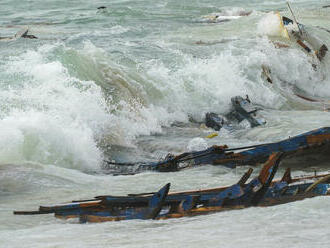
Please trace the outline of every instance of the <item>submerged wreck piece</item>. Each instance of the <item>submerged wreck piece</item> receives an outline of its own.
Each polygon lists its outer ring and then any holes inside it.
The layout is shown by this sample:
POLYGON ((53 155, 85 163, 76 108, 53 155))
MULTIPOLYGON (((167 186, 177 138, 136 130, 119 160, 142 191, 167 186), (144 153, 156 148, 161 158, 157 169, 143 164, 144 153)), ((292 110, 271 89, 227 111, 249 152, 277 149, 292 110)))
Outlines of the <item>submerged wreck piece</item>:
POLYGON ((283 152, 284 154, 282 165, 288 167, 292 166, 302 168, 310 167, 317 163, 318 165, 329 164, 330 152, 330 127, 325 127, 314 130, 277 142, 233 148, 229 148, 225 145, 221 146, 214 145, 204 150, 183 153, 176 156, 173 155, 169 156, 163 161, 147 163, 123 163, 104 161, 110 166, 115 165, 117 170, 114 175, 123 175, 134 174, 149 170, 163 172, 172 172, 184 169, 207 164, 218 165, 234 168, 238 166, 246 165, 257 166, 265 162, 272 153, 277 152, 283 152), (134 171, 126 172, 129 167, 135 167, 134 171))
POLYGON ((29 30, 28 28, 25 28, 21 30, 16 33, 14 37, 0 37, 0 40, 5 40, 3 41, 11 40, 15 40, 19 38, 37 39, 39 39, 36 36, 28 34, 29 30))
POLYGON ((98 7, 97 8, 97 14, 103 14, 107 13, 108 8, 105 6, 100 6, 98 7))
POLYGON ((266 81, 271 84, 273 84, 273 81, 271 75, 271 71, 269 67, 265 65, 262 65, 261 68, 262 68, 261 75, 262 79, 266 81))
POLYGON ((205 118, 205 125, 208 127, 212 128, 217 131, 219 131, 222 127, 224 125, 225 121, 224 117, 221 116, 221 115, 211 112, 207 112, 205 118))
POLYGON ((132 194, 125 196, 114 196, 108 195, 102 196, 98 196, 93 199, 80 201, 74 201, 71 203, 46 207, 40 206, 38 211, 13 211, 17 215, 24 215, 47 214, 54 213, 55 217, 64 219, 73 218, 79 218, 81 223, 88 222, 95 222, 114 221, 136 219, 162 219, 177 218, 187 216, 192 216, 227 210, 237 209, 255 206, 269 206, 286 203, 317 196, 329 195, 330 184, 330 174, 296 178, 292 178, 288 170, 281 180, 273 181, 283 155, 280 153, 274 153, 268 159, 258 176, 247 182, 252 172, 252 168, 248 170, 237 183, 230 186, 193 191, 178 192, 168 193, 170 184, 166 185, 157 192, 136 194, 132 194), (306 184, 306 180, 311 181, 306 184))
POLYGON ((216 147, 211 147, 207 149, 210 151, 209 155, 205 152, 208 150, 199 151, 200 154, 206 154, 208 155, 197 157, 194 160, 194 165, 206 164, 221 165, 233 168, 242 165, 250 165, 255 166, 265 162, 270 154, 274 152, 284 152, 283 166, 290 166, 307 167, 312 165, 317 162, 318 164, 329 163, 330 152, 330 127, 325 127, 308 132, 277 142, 247 147, 243 147, 241 152, 231 152, 240 148, 225 149, 223 153, 211 152, 215 150, 216 147))
POLYGON ((33 39, 37 39, 37 37, 33 35, 28 34, 29 30, 30 29, 26 28, 16 33, 15 38, 26 38, 33 39))
POLYGON ((212 128, 218 132, 223 126, 228 127, 228 125, 246 120, 250 123, 251 127, 255 127, 257 126, 266 124, 265 120, 258 111, 262 109, 253 104, 247 94, 245 99, 240 96, 231 97, 232 109, 225 117, 215 113, 211 112, 206 113, 205 118, 205 126, 212 128))
POLYGON ((255 127, 260 125, 264 125, 266 123, 265 119, 261 116, 259 112, 257 112, 261 109, 255 106, 255 105, 251 103, 251 101, 247 95, 245 99, 240 96, 236 96, 232 98, 231 99, 231 100, 234 110, 232 113, 230 113, 228 117, 231 118, 234 116, 239 122, 245 119, 248 120, 251 125, 251 127, 255 127))
MULTIPOLYGON (((292 10, 288 3, 288 6, 293 18, 293 20, 285 16, 283 16, 278 12, 275 13, 278 18, 279 27, 275 30, 277 34, 276 36, 280 36, 282 39, 273 41, 276 48, 284 48, 291 47, 294 43, 310 56, 313 68, 316 69, 318 62, 323 60, 328 50, 328 48, 325 43, 312 33, 307 31, 308 29, 304 24, 298 23, 292 10)), ((328 32, 328 30, 319 26, 318 28, 324 30, 328 32)))
MULTIPOLYGON (((148 200, 147 206, 142 206, 138 207, 130 206, 129 205, 125 208, 119 207, 116 209, 112 208, 111 202, 105 204, 105 208, 101 211, 92 212, 92 211, 85 212, 79 215, 80 221, 81 223, 86 222, 99 222, 99 219, 102 219, 102 221, 112 221, 134 219, 155 219, 159 214, 161 210, 165 200, 168 194, 170 186, 170 183, 168 183, 157 192, 152 195, 148 200)), ((66 217, 65 213, 62 213, 62 215, 58 215, 58 217, 66 217)))
MULTIPOLYGON (((282 15, 282 20, 281 20, 284 26, 285 30, 288 30, 288 26, 291 25, 295 24, 296 25, 298 30, 291 29, 290 32, 288 31, 289 36, 288 38, 294 41, 308 53, 314 55, 321 61, 322 61, 326 54, 328 50, 327 46, 317 37, 312 35, 306 31, 306 27, 302 24, 297 22, 296 20, 294 21, 287 17, 283 16, 282 15)), ((292 15, 294 14, 291 11, 292 15)))

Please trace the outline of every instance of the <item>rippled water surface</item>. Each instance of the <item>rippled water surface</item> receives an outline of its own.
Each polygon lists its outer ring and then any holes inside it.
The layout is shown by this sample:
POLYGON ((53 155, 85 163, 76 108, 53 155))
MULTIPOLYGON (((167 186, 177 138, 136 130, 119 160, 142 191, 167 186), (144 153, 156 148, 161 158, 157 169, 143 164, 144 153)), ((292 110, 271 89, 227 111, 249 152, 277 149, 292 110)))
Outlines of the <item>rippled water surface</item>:
MULTIPOLYGON (((122 194, 152 191, 171 181, 171 190, 188 190, 225 185, 236 182, 247 168, 230 169, 209 165, 173 173, 147 172, 130 176, 115 176, 104 174, 103 167, 105 159, 124 161, 156 161, 170 152, 176 154, 195 148, 217 144, 226 144, 232 147, 275 141, 320 127, 329 126, 330 113, 324 111, 330 98, 330 58, 329 53, 315 71, 310 57, 296 47, 277 49, 271 41, 274 30, 272 23, 273 10, 290 17, 285 1, 257 0, 192 1, 182 0, 96 1, 32 0, 28 1, 2 0, 0 6, 0 37, 12 37, 19 31, 27 27, 39 39, 24 39, 0 40, 0 247, 269 247, 330 247, 329 213, 330 199, 321 197, 268 208, 253 208, 195 217, 161 221, 141 220, 80 225, 75 222, 58 220, 49 215, 35 216, 14 216, 11 211, 35 209, 40 205, 48 205, 107 194, 122 194), (243 125, 232 131, 222 129, 214 139, 204 139, 212 130, 204 129, 188 120, 202 121, 206 112, 227 113, 230 108, 230 98, 237 95, 248 95, 252 101, 263 108, 261 112, 267 121, 265 126, 253 128, 243 125), (296 97, 293 90, 298 88, 313 98, 326 99, 324 103, 312 103, 296 97), (271 85, 261 78, 262 65, 270 66, 274 81, 271 85), (209 16, 221 15, 219 22, 209 22, 209 16), (102 10, 97 10, 101 6, 107 6, 102 10), (238 15, 252 12, 246 16, 238 15)), ((291 4, 299 22, 304 23, 309 31, 330 47, 330 8, 323 8, 330 1, 294 0, 291 4)), ((320 171, 326 171, 330 168, 312 165, 320 171)), ((309 173, 309 171, 295 170, 294 175, 309 173)))

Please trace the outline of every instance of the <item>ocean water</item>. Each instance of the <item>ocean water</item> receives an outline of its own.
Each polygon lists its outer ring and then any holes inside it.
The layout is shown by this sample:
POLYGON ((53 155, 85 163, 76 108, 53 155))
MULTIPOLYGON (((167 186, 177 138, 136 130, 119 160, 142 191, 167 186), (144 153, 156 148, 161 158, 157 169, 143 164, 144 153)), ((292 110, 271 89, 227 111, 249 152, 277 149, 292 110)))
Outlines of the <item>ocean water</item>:
MULTIPOLYGON (((0 40, 0 247, 181 247, 185 245, 198 247, 330 247, 329 213, 330 199, 321 197, 268 208, 253 208, 195 217, 161 221, 138 220, 95 224, 83 224, 55 219, 51 215, 35 216, 14 216, 11 211, 35 209, 40 205, 47 205, 88 198, 98 195, 149 192, 171 181, 171 190, 191 190, 230 184, 238 180, 246 168, 230 169, 209 165, 173 173, 147 172, 130 176, 114 176, 103 173, 104 160, 133 161, 156 161, 169 153, 177 154, 191 149, 225 143, 231 147, 276 141, 320 127, 329 126, 330 113, 325 111, 327 103, 311 103, 294 96, 294 89, 299 88, 311 97, 322 99, 330 99, 330 57, 328 53, 316 71, 312 67, 311 58, 295 46, 278 50, 272 42, 276 39, 275 10, 291 18, 285 1, 262 0, 200 1, 149 0, 127 1, 122 0, 96 1, 31 0, 27 1, 2 0, 0 4, 0 37, 12 37, 19 31, 27 27, 38 39, 0 40), (190 123, 189 118, 202 121, 206 112, 226 113, 230 108, 230 98, 237 95, 249 95, 250 99, 263 108, 262 113, 268 122, 265 126, 254 128, 244 125, 237 131, 221 130, 214 139, 204 139, 211 131, 190 123), (262 64, 270 67, 274 81, 271 85, 261 78, 262 64), (207 20, 210 15, 220 15, 219 21, 214 23, 207 20), (97 10, 98 6, 107 6, 106 10, 97 10), (243 12, 252 12, 247 16, 238 16, 243 12)), ((321 8, 330 1, 296 0, 290 2, 298 20, 330 48, 330 8, 321 8)), ((294 170, 294 176, 310 172, 294 170)), ((328 171, 323 166, 319 171, 328 171)))

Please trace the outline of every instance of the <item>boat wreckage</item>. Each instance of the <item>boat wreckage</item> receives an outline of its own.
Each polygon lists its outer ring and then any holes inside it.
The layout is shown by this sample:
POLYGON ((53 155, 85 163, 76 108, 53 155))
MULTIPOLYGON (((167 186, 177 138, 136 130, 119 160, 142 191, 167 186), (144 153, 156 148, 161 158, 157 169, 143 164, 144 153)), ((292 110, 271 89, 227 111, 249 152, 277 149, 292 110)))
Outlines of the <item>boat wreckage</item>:
POLYGON ((247 94, 245 99, 240 96, 236 96, 231 98, 232 110, 224 116, 212 112, 206 113, 205 120, 205 126, 212 128, 218 132, 222 127, 231 126, 244 120, 248 121, 252 128, 258 126, 266 124, 266 120, 264 118, 258 111, 263 109, 259 107, 252 103, 247 94))
MULTIPOLYGON (((309 33, 305 25, 298 23, 295 17, 289 4, 288 5, 289 9, 293 17, 293 20, 285 16, 281 16, 279 12, 275 13, 278 17, 279 23, 279 36, 284 39, 285 43, 277 41, 273 41, 275 47, 280 48, 288 48, 293 44, 297 44, 305 53, 309 55, 312 60, 311 65, 315 71, 324 59, 328 51, 326 44, 317 37, 309 33)), ((271 74, 271 68, 265 65, 262 65, 261 77, 270 83, 274 83, 271 74)), ((303 99, 310 100, 306 97, 302 97, 298 94, 294 94, 303 99)), ((320 27, 319 28, 325 30, 320 27)))
POLYGON ((258 176, 247 182, 252 172, 251 168, 247 171, 237 183, 227 187, 214 188, 194 191, 178 192, 169 193, 170 186, 169 182, 157 192, 137 194, 132 194, 125 196, 114 196, 110 195, 98 196, 93 199, 80 201, 75 201, 65 204, 50 206, 40 206, 38 211, 14 211, 14 214, 19 215, 55 214, 55 217, 64 219, 75 218, 79 218, 81 223, 90 222, 95 222, 114 221, 136 219, 156 219, 156 220, 199 215, 228 210, 239 209, 256 206, 271 206, 295 201, 318 196, 326 196, 330 194, 330 174, 296 178, 292 178, 288 168, 281 180, 273 180, 279 166, 280 161, 283 156, 283 153, 275 153, 270 156, 268 160, 264 165, 258 176))
MULTIPOLYGON (((293 20, 285 16, 281 16, 277 11, 277 15, 279 19, 280 25, 281 35, 282 37, 299 45, 306 53, 316 57, 320 61, 322 61, 326 54, 328 50, 327 46, 319 38, 315 36, 310 34, 307 30, 306 26, 300 23, 298 23, 289 3, 288 2, 288 7, 292 15, 293 20)), ((284 44, 276 43, 280 46, 277 47, 288 47, 284 44)))
POLYGON ((105 161, 105 173, 117 175, 129 175, 138 173, 149 170, 163 172, 171 172, 208 164, 214 165, 225 166, 231 168, 248 165, 253 166, 257 166, 265 162, 272 153, 277 152, 284 152, 282 165, 286 167, 295 167, 304 168, 313 166, 316 163, 320 165, 325 163, 329 163, 330 152, 330 127, 324 127, 314 130, 277 142, 253 145, 244 147, 230 148, 226 145, 219 146, 215 145, 204 150, 188 152, 177 155, 168 154, 164 160, 156 162, 144 163, 146 162, 128 163, 123 163, 112 161, 105 161))
POLYGON ((14 37, 1 37, 0 35, 0 41, 3 40, 1 41, 6 41, 15 40, 20 38, 35 39, 39 39, 34 35, 29 34, 29 29, 27 28, 25 28, 21 30, 16 33, 14 37))

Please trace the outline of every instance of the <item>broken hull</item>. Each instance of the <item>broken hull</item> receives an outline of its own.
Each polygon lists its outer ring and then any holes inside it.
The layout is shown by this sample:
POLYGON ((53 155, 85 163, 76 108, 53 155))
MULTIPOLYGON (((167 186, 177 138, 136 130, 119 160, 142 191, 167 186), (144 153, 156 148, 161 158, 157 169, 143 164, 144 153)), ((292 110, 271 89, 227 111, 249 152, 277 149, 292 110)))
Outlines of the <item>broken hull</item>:
MULTIPOLYGON (((86 216, 93 215, 103 217, 107 217, 111 216, 118 220, 141 219, 154 219, 159 213, 163 205, 168 193, 171 184, 167 184, 157 192, 147 199, 146 204, 142 204, 138 207, 128 204, 127 206, 112 204, 114 205, 108 204, 104 201, 100 201, 94 208, 89 205, 88 207, 83 207, 85 203, 76 203, 73 208, 71 207, 67 210, 65 210, 65 206, 55 207, 55 217, 64 219, 71 218, 80 217, 80 222, 84 222, 88 221, 86 216)), ((74 204, 69 204, 70 207, 74 204)), ((39 208, 42 209, 42 207, 39 208)))
MULTIPOLYGON (((222 154, 212 153, 208 155, 194 159, 194 165, 209 164, 218 165, 222 165, 233 168, 242 165, 257 165, 265 162, 270 154, 274 152, 284 152, 285 157, 282 162, 282 166, 291 166, 293 165, 301 167, 307 167, 319 162, 323 163, 327 163, 327 161, 330 157, 330 127, 325 127, 318 129, 278 142, 269 144, 261 145, 251 149, 235 153, 226 153, 222 154)), ((205 151, 201 151, 200 153, 205 153, 205 151)))
MULTIPOLYGON (((320 184, 311 191, 306 193, 306 189, 312 185, 312 183, 304 183, 299 185, 288 186, 283 193, 274 193, 273 187, 268 190, 264 198, 255 206, 264 207, 273 206, 288 203, 319 196, 328 196, 329 194, 330 184, 320 184)), ((166 213, 161 213, 154 219, 160 220, 193 216, 209 214, 217 212, 241 209, 252 206, 244 204, 244 202, 228 201, 224 206, 209 206, 205 203, 201 206, 192 208, 187 211, 183 211, 179 206, 167 204, 165 203, 162 211, 166 213)), ((67 216, 80 218, 80 221, 95 222, 116 221, 134 219, 129 217, 131 213, 127 210, 127 216, 118 214, 110 210, 104 211, 99 211, 95 209, 95 211, 86 212, 75 215, 67 216)), ((57 214, 56 217, 64 217, 57 214)))
MULTIPOLYGON (((294 167, 305 168, 317 165, 328 165, 330 156, 330 127, 322 127, 278 142, 261 144, 244 147, 234 148, 229 148, 225 145, 221 146, 213 146, 201 151, 186 152, 176 156, 171 156, 169 158, 159 162, 132 164, 137 166, 134 171, 127 173, 127 164, 124 163, 115 169, 121 170, 114 175, 121 175, 134 174, 149 170, 163 172, 170 172, 177 171, 188 168, 208 164, 225 166, 231 168, 238 166, 247 165, 256 166, 265 162, 272 153, 277 152, 283 152, 285 157, 282 162, 282 166, 289 167, 294 167), (241 151, 239 152, 232 152, 234 151, 241 151)), ((119 165, 121 163, 113 163, 119 165)), ((130 167, 132 165, 128 163, 130 167)))
POLYGON ((272 181, 277 170, 282 154, 277 153, 272 155, 265 164, 258 176, 247 183, 246 182, 253 171, 250 169, 237 183, 227 187, 194 191, 179 192, 168 194, 169 184, 166 185, 157 192, 144 194, 123 196, 98 196, 93 199, 84 201, 46 207, 41 206, 38 211, 17 211, 13 213, 24 215, 54 213, 56 217, 65 219, 70 218, 79 218, 80 222, 93 222, 114 221, 136 219, 164 219, 175 218, 205 214, 227 210, 239 209, 254 206, 271 206, 317 196, 328 195, 330 187, 330 174, 319 176, 315 176, 292 179, 288 170, 280 181, 272 181), (304 180, 311 180, 314 182, 305 183, 304 180))
MULTIPOLYGON (((144 197, 140 197, 124 196, 120 197, 112 196, 107 196, 97 197, 102 199, 97 206, 91 207, 86 207, 82 204, 77 204, 75 208, 58 208, 56 205, 53 209, 53 213, 55 213, 55 216, 59 218, 76 218, 82 215, 91 215, 101 217, 112 217, 116 220, 133 219, 131 216, 135 213, 136 219, 143 219, 141 215, 136 214, 147 210, 151 195, 145 195, 144 197)), ((212 189, 203 191, 197 191, 177 193, 173 193, 168 195, 163 203, 163 207, 175 209, 179 208, 179 205, 185 202, 193 202, 196 204, 206 204, 214 199, 222 192, 228 188, 223 186, 222 188, 212 189)), ((43 210, 43 207, 39 208, 43 210)), ((50 213, 49 211, 46 213, 50 213)))
POLYGON ((237 96, 231 99, 232 104, 235 110, 235 114, 234 114, 238 120, 243 121, 241 120, 246 120, 250 123, 251 127, 255 127, 260 125, 264 125, 266 122, 264 118, 259 114, 259 108, 252 104, 248 98, 246 99, 241 98, 243 97, 237 96))
POLYGON ((288 40, 295 41, 305 52, 313 57, 317 57, 321 62, 328 50, 327 46, 317 37, 312 35, 306 31, 306 26, 300 23, 297 23, 289 18, 284 16, 281 16, 278 12, 277 15, 278 16, 280 20, 280 24, 281 36, 288 40), (292 25, 295 24, 296 28, 294 31, 291 27, 289 33, 288 30, 289 25, 292 25), (307 42, 307 46, 305 43, 303 42, 307 42))
POLYGON ((287 192, 285 192, 281 194, 277 194, 273 195, 273 192, 269 191, 264 199, 260 202, 259 206, 271 206, 289 203, 292 202, 309 198, 312 198, 318 196, 326 196, 330 195, 329 188, 330 190, 330 184, 319 184, 316 188, 309 192, 307 192, 303 191, 313 184, 309 183, 296 186, 292 186, 287 189, 287 192))

